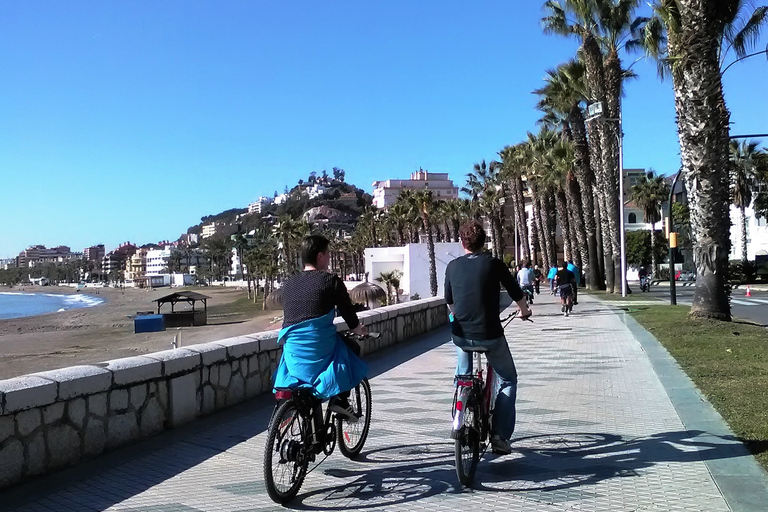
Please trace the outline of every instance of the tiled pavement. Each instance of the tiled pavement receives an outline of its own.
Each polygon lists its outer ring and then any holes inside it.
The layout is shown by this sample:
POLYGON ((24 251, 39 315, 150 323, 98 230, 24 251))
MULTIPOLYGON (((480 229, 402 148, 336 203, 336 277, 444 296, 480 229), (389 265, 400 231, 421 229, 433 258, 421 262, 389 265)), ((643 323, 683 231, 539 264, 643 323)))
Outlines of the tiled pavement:
MULTIPOLYGON (((501 458, 487 453, 481 461, 473 490, 462 489, 455 478, 452 441, 448 438, 455 350, 445 329, 421 338, 418 342, 371 359, 374 412, 370 436, 360 461, 347 461, 337 451, 310 473, 291 508, 307 510, 606 511, 730 511, 706 462, 733 456, 727 441, 686 429, 639 342, 610 308, 584 295, 573 316, 563 319, 552 297, 541 295, 534 307, 535 323, 512 322, 506 332, 519 371, 518 418, 513 455, 501 458)), ((278 510, 265 493, 261 469, 266 425, 272 402, 265 397, 138 445, 22 487, 0 497, 0 510, 23 512, 105 510, 127 512, 265 511, 278 510)))

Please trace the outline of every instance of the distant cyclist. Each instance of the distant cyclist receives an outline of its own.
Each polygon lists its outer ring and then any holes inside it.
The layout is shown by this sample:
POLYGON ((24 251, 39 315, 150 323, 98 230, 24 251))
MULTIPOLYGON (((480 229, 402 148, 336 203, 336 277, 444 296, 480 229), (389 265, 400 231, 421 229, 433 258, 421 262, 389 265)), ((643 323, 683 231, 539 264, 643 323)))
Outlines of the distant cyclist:
POLYGON ((472 373, 473 357, 462 348, 483 347, 488 349, 487 357, 498 377, 499 389, 495 404, 492 438, 492 448, 495 453, 504 454, 511 453, 510 439, 515 427, 515 406, 517 386, 517 372, 504 333, 499 316, 501 285, 505 288, 510 297, 517 303, 523 319, 531 315, 522 291, 504 263, 483 250, 487 234, 479 222, 470 222, 460 228, 460 237, 465 255, 450 262, 446 268, 445 285, 445 299, 451 313, 452 340, 457 347, 458 362, 455 375, 467 375, 472 373))
POLYGON ((331 398, 329 408, 351 422, 359 421, 348 401, 349 393, 367 374, 367 366, 341 339, 333 322, 337 309, 353 333, 363 335, 368 331, 359 321, 344 283, 338 276, 327 271, 330 260, 329 241, 322 236, 314 235, 304 238, 301 248, 301 257, 304 264, 304 271, 287 278, 282 286, 284 313, 283 327, 279 333, 278 340, 284 343, 283 354, 274 377, 276 388, 291 388, 299 386, 311 386, 316 397, 324 399, 331 398))
POLYGON ((564 314, 567 318, 572 310, 573 302, 573 291, 576 285, 576 278, 573 272, 568 269, 568 262, 563 261, 561 269, 557 271, 555 278, 556 283, 559 290, 561 302, 561 310, 564 314))
POLYGON ((533 305, 534 295, 534 285, 535 275, 533 271, 530 267, 530 263, 526 262, 520 270, 518 271, 517 276, 518 283, 522 290, 528 294, 529 303, 533 305))

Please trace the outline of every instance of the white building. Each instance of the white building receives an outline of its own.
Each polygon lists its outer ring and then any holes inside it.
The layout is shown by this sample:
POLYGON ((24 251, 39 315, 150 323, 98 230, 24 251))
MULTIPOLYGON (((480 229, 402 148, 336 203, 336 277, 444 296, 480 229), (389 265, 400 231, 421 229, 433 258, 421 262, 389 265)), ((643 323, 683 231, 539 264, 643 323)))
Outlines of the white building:
POLYGON ((146 275, 160 275, 168 272, 169 260, 171 252, 171 248, 166 248, 162 249, 152 249, 147 251, 146 258, 146 275))
POLYGON ((377 208, 382 209, 387 207, 395 202, 403 190, 432 190, 436 199, 450 200, 459 198, 459 190, 449 178, 447 173, 433 173, 420 170, 411 174, 410 180, 400 180, 392 179, 384 181, 375 181, 373 184, 374 189, 373 194, 373 203, 377 208))
POLYGON ((248 205, 248 212, 250 215, 254 213, 261 214, 264 206, 268 205, 272 203, 273 199, 265 196, 260 196, 256 201, 248 205))
MULTIPOLYGON (((365 268, 370 282, 379 284, 376 280, 381 273, 397 270, 403 273, 400 283, 400 288, 404 291, 400 300, 405 300, 417 293, 420 298, 427 298, 431 296, 429 276, 429 256, 427 244, 409 244, 403 247, 368 248, 364 250, 365 268)), ((443 296, 444 290, 445 270, 449 262, 465 253, 461 243, 435 243, 435 253, 438 287, 438 296, 443 296)))
POLYGON ((217 230, 217 224, 214 222, 202 226, 202 233, 201 235, 203 239, 205 239, 211 237, 215 235, 217 230))
POLYGON ((310 199, 316 198, 322 195, 326 192, 326 187, 316 183, 309 187, 303 190, 308 195, 310 199))
POLYGON ((279 205, 287 201, 289 194, 282 193, 275 197, 273 201, 275 205, 279 205))
MULTIPOLYGON (((746 208, 747 238, 747 254, 749 260, 755 260, 757 256, 768 257, 768 224, 765 217, 756 217, 753 208, 746 208)), ((742 222, 740 209, 731 204, 730 208, 731 228, 730 234, 731 246, 731 252, 729 258, 733 260, 740 260, 742 256, 742 222)))

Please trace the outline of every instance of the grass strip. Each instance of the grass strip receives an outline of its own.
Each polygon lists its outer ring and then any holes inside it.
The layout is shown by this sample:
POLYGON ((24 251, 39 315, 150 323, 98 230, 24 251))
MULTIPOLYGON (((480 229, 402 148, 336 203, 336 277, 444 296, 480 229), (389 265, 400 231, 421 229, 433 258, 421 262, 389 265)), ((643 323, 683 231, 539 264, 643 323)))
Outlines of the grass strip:
POLYGON ((635 310, 630 310, 630 314, 666 348, 729 425, 734 432, 746 445, 764 468, 768 469, 768 329, 741 321, 728 322, 692 319, 688 317, 689 306, 644 306, 635 310))

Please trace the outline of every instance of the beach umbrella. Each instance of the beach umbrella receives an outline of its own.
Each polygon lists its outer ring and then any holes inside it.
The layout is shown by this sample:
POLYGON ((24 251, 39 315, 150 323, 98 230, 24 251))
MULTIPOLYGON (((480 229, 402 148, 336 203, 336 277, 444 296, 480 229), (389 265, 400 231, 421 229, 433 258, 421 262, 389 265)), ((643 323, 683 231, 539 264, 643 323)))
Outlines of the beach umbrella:
POLYGON ((283 297, 281 288, 277 288, 271 292, 267 296, 266 303, 268 308, 275 310, 281 310, 283 307, 283 297))
POLYGON ((354 303, 365 304, 369 310, 377 307, 377 303, 383 303, 387 294, 381 287, 366 280, 366 281, 353 288, 350 292, 350 298, 354 303))

